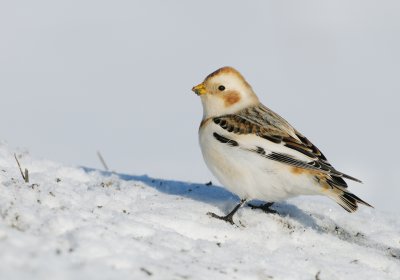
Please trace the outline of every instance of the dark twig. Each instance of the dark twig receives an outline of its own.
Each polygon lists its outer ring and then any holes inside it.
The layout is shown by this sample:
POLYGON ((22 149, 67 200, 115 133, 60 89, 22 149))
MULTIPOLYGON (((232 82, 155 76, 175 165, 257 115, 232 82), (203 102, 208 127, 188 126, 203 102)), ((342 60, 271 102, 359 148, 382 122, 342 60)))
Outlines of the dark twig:
POLYGON ((150 276, 154 273, 151 272, 147 269, 143 267, 141 267, 140 270, 145 273, 149 276, 150 276))
POLYGON ((18 165, 20 172, 22 177, 26 183, 29 183, 29 173, 28 169, 25 169, 25 175, 24 172, 22 170, 21 166, 15 153, 14 152, 14 156, 18 165))
POLYGON ((99 152, 101 151, 97 151, 97 155, 105 170, 108 171, 109 171, 109 169, 101 153, 99 152))
POLYGON ((25 174, 24 179, 27 184, 28 182, 29 184, 29 174, 28 169, 25 168, 24 172, 25 170, 25 173, 24 176, 25 174))

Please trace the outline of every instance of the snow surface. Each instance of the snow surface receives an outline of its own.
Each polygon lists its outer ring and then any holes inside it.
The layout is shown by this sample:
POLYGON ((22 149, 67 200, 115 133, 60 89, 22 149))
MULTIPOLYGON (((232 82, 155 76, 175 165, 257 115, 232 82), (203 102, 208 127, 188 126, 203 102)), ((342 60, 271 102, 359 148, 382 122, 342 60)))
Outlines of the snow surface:
POLYGON ((269 214, 243 207, 235 218, 236 226, 208 217, 206 212, 225 213, 238 202, 238 198, 220 187, 157 179, 146 176, 127 175, 100 171, 88 168, 67 166, 49 161, 33 159, 26 151, 17 151, 21 165, 30 171, 30 183, 24 183, 10 147, 0 143, 0 279, 322 279, 400 279, 400 218, 395 215, 363 207, 356 214, 349 214, 327 198, 302 197, 279 203, 274 207, 281 215, 269 214))

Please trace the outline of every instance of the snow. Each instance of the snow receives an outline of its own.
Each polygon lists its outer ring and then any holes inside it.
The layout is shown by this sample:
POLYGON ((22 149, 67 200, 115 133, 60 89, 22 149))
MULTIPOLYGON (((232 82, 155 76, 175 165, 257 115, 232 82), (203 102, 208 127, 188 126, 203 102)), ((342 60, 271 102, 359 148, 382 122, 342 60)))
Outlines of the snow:
POLYGON ((157 179, 146 176, 128 175, 108 172, 82 167, 74 167, 34 158, 24 151, 15 150, 4 144, 0 144, 0 279, 275 279, 400 279, 400 218, 393 214, 363 207, 356 213, 350 215, 329 199, 316 197, 301 197, 276 204, 279 215, 268 214, 244 206, 235 217, 236 226, 209 217, 205 214, 210 211, 220 214, 227 212, 238 202, 238 198, 218 186, 157 179), (29 169, 30 183, 24 183, 13 155, 16 151, 22 168, 29 169))

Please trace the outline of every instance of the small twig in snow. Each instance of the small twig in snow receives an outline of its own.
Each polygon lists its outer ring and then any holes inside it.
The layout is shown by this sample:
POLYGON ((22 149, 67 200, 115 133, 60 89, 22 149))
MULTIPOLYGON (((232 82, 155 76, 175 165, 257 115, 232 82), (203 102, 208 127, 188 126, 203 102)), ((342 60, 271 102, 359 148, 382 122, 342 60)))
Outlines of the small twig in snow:
POLYGON ((149 276, 151 276, 153 273, 146 269, 147 268, 141 267, 140 270, 145 273, 149 276))
POLYGON ((26 176, 24 176, 26 184, 27 183, 29 183, 29 174, 28 169, 25 168, 24 172, 25 170, 25 174, 24 175, 26 176))
POLYGON ((97 154, 99 159, 103 166, 106 171, 109 171, 109 169, 103 157, 102 158, 102 153, 101 155, 100 151, 97 151, 97 154))
POLYGON ((22 177, 26 183, 29 183, 29 173, 28 169, 25 168, 25 175, 24 172, 22 170, 21 166, 15 153, 14 152, 14 156, 18 165, 20 172, 22 177))

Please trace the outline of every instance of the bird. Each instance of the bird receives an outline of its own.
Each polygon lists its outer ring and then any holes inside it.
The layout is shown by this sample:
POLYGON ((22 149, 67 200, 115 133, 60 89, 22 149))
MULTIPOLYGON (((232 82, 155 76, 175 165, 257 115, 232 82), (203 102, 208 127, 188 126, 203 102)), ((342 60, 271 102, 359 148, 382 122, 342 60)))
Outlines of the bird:
POLYGON ((232 67, 227 66, 214 71, 205 78, 203 82, 193 87, 192 91, 200 97, 203 109, 203 117, 200 124, 198 136, 202 155, 207 166, 211 172, 225 188, 239 197, 241 201, 227 215, 222 216, 209 212, 209 216, 234 224, 233 216, 245 204, 257 199, 266 203, 259 206, 247 204, 253 208, 260 208, 266 212, 275 213, 271 206, 276 202, 300 195, 323 195, 332 199, 349 212, 355 212, 360 204, 373 207, 349 191, 345 179, 361 183, 361 181, 334 168, 320 150, 282 117, 261 103, 252 88, 239 71, 232 67))

